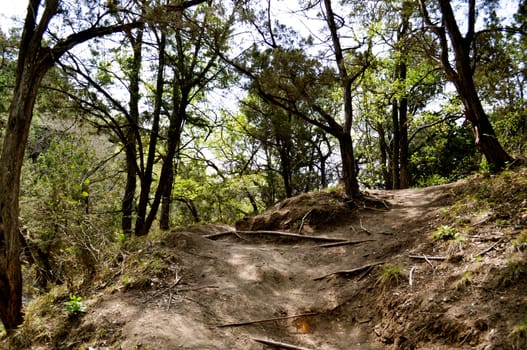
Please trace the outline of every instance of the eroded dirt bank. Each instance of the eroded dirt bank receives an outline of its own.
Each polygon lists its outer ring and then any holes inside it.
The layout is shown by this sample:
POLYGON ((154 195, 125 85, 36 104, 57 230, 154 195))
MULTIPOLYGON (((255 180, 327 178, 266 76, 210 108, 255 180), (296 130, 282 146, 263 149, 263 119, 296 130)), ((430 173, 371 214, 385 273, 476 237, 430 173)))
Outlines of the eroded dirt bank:
POLYGON ((512 252, 511 243, 519 232, 499 229, 479 212, 465 219, 468 230, 459 241, 435 242, 429 236, 440 226, 445 224, 455 196, 457 184, 398 191, 369 191, 368 195, 377 200, 350 204, 334 193, 304 195, 287 201, 261 216, 241 222, 237 229, 223 225, 206 225, 175 232, 155 241, 145 241, 139 255, 124 256, 122 264, 148 266, 144 278, 118 276, 112 288, 107 288, 89 301, 87 311, 60 345, 64 348, 125 349, 273 349, 270 342, 303 349, 525 349, 525 333, 514 332, 515 327, 527 313, 526 272, 519 267, 511 270, 510 257, 513 253, 525 258, 520 251, 512 252), (273 233, 287 231, 290 236, 273 233))

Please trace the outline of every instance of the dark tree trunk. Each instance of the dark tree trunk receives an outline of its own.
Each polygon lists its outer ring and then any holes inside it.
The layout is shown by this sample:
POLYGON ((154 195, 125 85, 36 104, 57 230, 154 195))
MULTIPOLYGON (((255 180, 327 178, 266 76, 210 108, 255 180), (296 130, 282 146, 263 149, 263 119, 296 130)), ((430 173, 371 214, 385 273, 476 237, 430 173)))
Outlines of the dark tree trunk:
POLYGON ((477 149, 485 156, 488 164, 496 170, 501 170, 513 159, 503 148, 497 138, 489 119, 482 106, 473 78, 473 72, 471 52, 474 44, 476 19, 476 5, 475 0, 469 0, 466 22, 467 32, 464 37, 460 31, 451 4, 450 0, 439 0, 443 26, 436 26, 431 21, 424 1, 420 0, 422 14, 426 22, 438 37, 441 47, 441 61, 448 78, 454 83, 464 105, 466 118, 471 124, 477 149), (455 67, 450 63, 449 37, 455 60, 455 67))
POLYGON ((292 176, 291 163, 289 148, 289 140, 279 140, 278 144, 280 157, 280 173, 282 177, 286 198, 289 198, 293 196, 293 187, 291 181, 292 176))
POLYGON ((172 168, 170 172, 169 178, 167 180, 167 184, 164 193, 162 194, 160 215, 159 224, 160 229, 165 231, 170 229, 170 215, 172 200, 172 195, 175 173, 174 165, 172 159, 172 168))
POLYGON ((393 189, 400 189, 400 171, 399 167, 400 153, 400 140, 399 117, 399 109, 398 104, 396 99, 392 103, 392 116, 393 134, 393 138, 391 144, 391 165, 392 183, 393 189))
POLYGON ((133 231, 133 225, 134 201, 135 196, 137 179, 136 174, 136 150, 135 143, 128 139, 129 143, 125 146, 126 164, 126 181, 125 188, 121 204, 122 217, 121 222, 121 228, 124 234, 131 235, 133 231))
MULTIPOLYGON (((33 0, 29 6, 21 41, 16 72, 16 81, 3 142, 2 152, 0 158, 0 304, 0 319, 8 333, 14 329, 23 322, 22 303, 22 278, 20 257, 21 249, 19 234, 19 195, 21 170, 39 84, 46 73, 54 65, 55 58, 51 49, 47 48, 41 48, 41 33, 36 33, 36 7, 31 11, 31 5, 38 7, 41 2, 33 0)), ((58 8, 58 1, 48 1, 46 7, 50 11, 49 18, 45 16, 41 18, 42 25, 46 25, 58 8)))
MULTIPOLYGON (((132 68, 130 72, 129 95, 129 116, 128 125, 126 128, 126 159, 127 179, 124 196, 122 202, 123 208, 122 227, 123 233, 128 234, 132 233, 134 205, 137 185, 137 174, 143 183, 145 174, 142 166, 139 168, 137 164, 137 146, 140 139, 139 129, 140 74, 142 62, 143 27, 138 29, 136 37, 130 32, 126 34, 132 46, 133 52, 133 59, 132 68)), ((144 213, 136 212, 136 224, 144 218, 144 213)), ((145 186, 141 185, 141 192, 145 192, 145 186)))
POLYGON ((342 179, 346 192, 346 194, 352 198, 357 198, 361 196, 361 195, 356 175, 354 153, 352 140, 350 134, 346 133, 339 138, 339 143, 341 155, 342 163, 342 179))
POLYGON ((196 224, 200 222, 200 218, 196 207, 195 206, 193 201, 188 199, 185 199, 181 201, 183 201, 189 210, 192 216, 194 223, 196 223, 196 224))
MULTIPOLYGON (((162 103, 163 103, 162 99, 164 91, 164 78, 165 58, 166 36, 165 32, 161 32, 158 43, 159 47, 158 68, 156 80, 156 89, 152 125, 152 129, 150 135, 147 158, 144 175, 141 182, 141 190, 139 196, 139 200, 137 212, 138 223, 136 225, 136 229, 144 224, 146 218, 150 197, 153 179, 153 172, 156 154, 157 145, 160 127, 160 122, 162 103)), ((165 224, 160 222, 160 226, 165 224)))
POLYGON ((335 53, 335 58, 343 91, 344 123, 342 130, 337 137, 339 141, 342 161, 343 170, 342 174, 346 194, 352 198, 361 197, 357 176, 356 161, 355 163, 353 144, 351 137, 351 129, 353 121, 352 90, 353 81, 357 79, 365 70, 368 65, 364 65, 360 72, 352 76, 349 75, 343 53, 334 13, 332 7, 331 0, 323 0, 327 14, 326 22, 330 31, 335 53))
MULTIPOLYGON (((399 144, 400 150, 399 169, 400 173, 399 178, 400 181, 399 188, 404 189, 409 187, 409 174, 408 169, 409 155, 408 146, 409 148, 408 133, 408 98, 406 88, 399 100, 399 126, 400 140, 399 144)), ((410 16, 413 11, 413 4, 409 1, 404 1, 402 7, 401 19, 402 19, 400 28, 398 32, 398 52, 399 50, 398 77, 403 86, 407 86, 407 66, 408 48, 406 44, 408 35, 408 31, 410 23, 410 16)))
MULTIPOLYGON (((30 0, 28 7, 21 38, 17 63, 15 85, 5 132, 0 160, 0 318, 8 334, 23 322, 22 305, 22 279, 20 257, 21 250, 19 236, 19 195, 21 170, 38 89, 43 77, 66 52, 75 46, 94 38, 134 28, 138 26, 140 22, 103 27, 93 26, 86 30, 72 34, 58 41, 53 48, 43 46, 43 36, 46 32, 49 24, 59 11, 59 0, 47 0, 42 4, 42 0, 30 0), (43 10, 41 14, 36 11, 43 10)), ((203 1, 196 0, 183 3, 179 7, 185 8, 203 1)))
POLYGON ((245 188, 245 191, 248 198, 251 204, 252 208, 252 214, 254 215, 258 214, 259 211, 257 203, 255 196, 251 193, 249 189, 245 188))
POLYGON ((393 189, 392 181, 392 177, 390 171, 390 166, 388 163, 388 155, 390 151, 385 138, 386 137, 383 125, 378 124, 377 131, 379 135, 379 149, 381 156, 381 168, 384 184, 385 189, 389 190, 393 189))
POLYGON ((141 236, 147 235, 157 215, 163 194, 167 193, 167 188, 173 186, 173 183, 169 181, 173 173, 173 159, 175 158, 178 146, 179 146, 181 135, 186 118, 186 108, 188 104, 188 92, 181 92, 181 96, 178 95, 178 90, 174 87, 173 98, 174 112, 170 118, 169 131, 168 129, 167 151, 161 170, 158 187, 156 191, 148 214, 144 222, 141 226, 136 226, 136 235, 141 236))
POLYGON ((407 115, 408 103, 407 98, 401 98, 399 108, 399 115, 400 137, 400 165, 399 169, 400 173, 400 181, 399 186, 401 189, 405 189, 409 187, 409 180, 408 165, 409 159, 408 146, 408 124, 407 115))

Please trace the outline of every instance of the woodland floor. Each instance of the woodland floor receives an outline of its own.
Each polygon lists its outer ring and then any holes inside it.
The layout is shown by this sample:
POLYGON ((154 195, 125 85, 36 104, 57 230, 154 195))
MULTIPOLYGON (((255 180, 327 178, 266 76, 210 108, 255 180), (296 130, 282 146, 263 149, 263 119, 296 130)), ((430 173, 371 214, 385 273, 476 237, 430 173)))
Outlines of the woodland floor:
POLYGON ((145 241, 140 253, 149 260, 137 260, 136 264, 159 264, 158 274, 134 283, 120 279, 120 286, 103 289, 87 302, 87 312, 73 322, 72 329, 55 348, 76 349, 343 349, 526 349, 526 332, 517 327, 527 314, 527 272, 524 254, 510 243, 525 231, 525 227, 497 227, 490 212, 465 213, 464 221, 468 230, 461 242, 435 242, 429 237, 440 225, 452 223, 450 214, 460 183, 425 188, 394 191, 368 191, 368 196, 376 199, 350 205, 333 193, 307 194, 287 200, 264 214, 238 224, 238 231, 206 238, 212 234, 235 230, 224 225, 206 225, 175 232, 153 241, 145 241), (320 236, 343 240, 340 245, 326 246, 320 236), (275 235, 261 230, 297 233, 301 231, 303 237, 275 235), (282 347, 271 346, 260 341, 281 342, 282 347), (518 265, 511 265, 514 258, 520 259, 518 265))

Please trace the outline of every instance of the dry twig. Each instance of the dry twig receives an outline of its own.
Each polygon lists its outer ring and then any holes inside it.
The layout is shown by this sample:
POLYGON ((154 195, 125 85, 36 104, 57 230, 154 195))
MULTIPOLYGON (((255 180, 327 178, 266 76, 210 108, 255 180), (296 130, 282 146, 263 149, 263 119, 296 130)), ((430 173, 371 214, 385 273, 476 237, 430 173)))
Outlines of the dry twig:
POLYGON ((430 259, 425 255, 423 255, 424 258, 427 263, 431 266, 433 270, 435 270, 435 266, 431 263, 430 259))
MULTIPOLYGON (((313 280, 320 280, 333 275, 342 275, 346 277, 351 277, 361 272, 366 270, 367 272, 371 271, 371 270, 374 266, 384 264, 384 262, 380 261, 382 262, 377 262, 369 264, 349 270, 344 270, 338 271, 322 276, 316 278, 313 280)), ((362 279, 365 276, 361 276, 362 279)))
POLYGON ((441 256, 426 256, 410 255, 409 257, 412 259, 422 259, 426 261, 427 260, 434 260, 443 261, 447 259, 447 257, 441 256))
POLYGON ((377 241, 378 240, 369 239, 367 240, 363 240, 355 241, 351 240, 339 242, 328 243, 320 245, 320 247, 324 247, 325 248, 330 247, 334 247, 344 245, 353 245, 362 243, 367 242, 373 241, 377 241))
POLYGON ((311 349, 303 347, 296 346, 291 344, 269 340, 258 338, 252 338, 252 340, 263 344, 272 346, 284 349, 291 350, 311 350, 311 349))
POLYGON ((502 239, 499 240, 489 247, 476 254, 474 257, 482 256, 490 251, 495 248, 498 244, 502 242, 502 239))
POLYGON ((362 217, 360 217, 359 220, 360 228, 365 232, 368 234, 372 234, 369 230, 364 227, 362 221, 362 217))
POLYGON ((309 316, 314 316, 318 314, 319 313, 312 312, 311 313, 307 313, 288 316, 284 316, 280 317, 270 318, 255 320, 246 321, 222 324, 215 326, 219 328, 228 327, 234 327, 247 325, 266 322, 273 321, 302 317, 309 316))
POLYGON ((418 268, 415 266, 413 266, 410 271, 409 278, 409 283, 411 290, 413 287, 413 275, 414 271, 418 268))
POLYGON ((301 224, 299 228, 298 233, 301 234, 304 226, 305 220, 311 213, 312 213, 313 209, 312 207, 303 217, 301 221, 301 224))
POLYGON ((307 240, 327 242, 340 242, 345 240, 337 238, 324 237, 310 236, 286 232, 262 230, 263 231, 227 231, 203 236, 204 238, 213 239, 226 235, 230 234, 241 235, 239 234, 252 235, 267 235, 283 237, 288 238, 302 239, 307 240))

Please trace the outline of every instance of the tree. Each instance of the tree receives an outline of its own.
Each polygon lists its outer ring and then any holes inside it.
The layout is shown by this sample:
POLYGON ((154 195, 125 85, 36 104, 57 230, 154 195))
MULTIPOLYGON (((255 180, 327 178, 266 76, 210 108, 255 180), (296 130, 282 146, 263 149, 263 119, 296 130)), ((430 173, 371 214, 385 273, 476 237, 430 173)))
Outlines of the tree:
POLYGON ((421 18, 418 10, 413 6, 414 2, 407 0, 399 0, 379 3, 371 1, 360 5, 367 7, 353 14, 367 29, 374 46, 382 46, 382 50, 372 58, 371 67, 362 78, 356 97, 356 120, 354 129, 356 137, 357 157, 361 169, 360 179, 364 184, 392 189, 405 188, 410 185, 415 174, 410 174, 408 170, 411 160, 411 147, 409 134, 418 115, 426 111, 433 99, 441 98, 441 88, 443 84, 441 70, 423 54, 422 43, 430 41, 427 33, 414 25, 421 18))
POLYGON ((365 50, 362 42, 352 48, 343 47, 340 38, 340 16, 335 15, 330 1, 318 1, 324 12, 324 22, 329 32, 329 38, 323 42, 332 54, 330 66, 322 64, 328 57, 312 55, 308 48, 312 43, 311 38, 298 39, 298 32, 270 18, 270 10, 262 12, 267 14, 262 23, 258 25, 255 13, 249 13, 244 16, 256 27, 264 46, 259 48, 256 44, 246 52, 244 56, 235 60, 223 57, 250 80, 250 90, 261 97, 265 101, 290 113, 294 116, 321 129, 338 140, 341 159, 341 178, 346 194, 352 198, 362 196, 359 188, 351 130, 353 122, 353 111, 352 94, 354 85, 368 67, 369 51, 365 50), (340 97, 336 103, 334 98, 338 93, 340 97))
MULTIPOLYGON (((9 109, 9 115, 0 158, 0 210, 0 318, 8 333, 22 323, 22 278, 20 262, 19 219, 19 194, 21 169, 38 89, 44 76, 66 52, 83 42, 138 26, 142 22, 136 18, 132 21, 101 26, 101 23, 113 23, 104 21, 97 12, 89 12, 101 5, 90 2, 74 5, 76 12, 80 8, 84 10, 85 20, 93 20, 92 24, 83 27, 87 21, 74 22, 69 18, 64 1, 56 0, 30 0, 28 6, 20 42, 13 95, 9 109), (51 40, 45 36, 52 20, 60 14, 65 15, 64 20, 71 25, 72 34, 62 38, 59 33, 51 40)), ((178 5, 179 10, 187 5, 192 5, 199 1, 193 0, 178 5)), ((102 18, 107 16, 111 11, 103 12, 102 18)))
MULTIPOLYGON (((267 178, 273 178, 271 172, 279 173, 282 180, 279 187, 272 191, 276 193, 285 193, 278 198, 291 197, 299 193, 327 187, 328 181, 328 172, 326 168, 326 161, 330 157, 333 146, 325 133, 312 125, 303 121, 288 111, 265 102, 262 98, 253 94, 248 96, 242 103, 241 111, 246 118, 247 123, 244 127, 244 131, 268 157, 268 160, 273 163, 262 167, 262 171, 268 173, 267 178)), ((269 184, 276 183, 276 181, 270 181, 269 184)))
POLYGON ((465 20, 467 24, 467 31, 464 36, 460 30, 450 0, 438 0, 440 16, 440 21, 433 22, 425 0, 420 0, 420 6, 422 15, 426 24, 438 38, 440 46, 440 52, 439 59, 449 79, 453 82, 465 108, 465 116, 472 126, 476 146, 486 158, 488 164, 496 170, 503 169, 507 163, 514 159, 503 149, 496 135, 493 127, 483 107, 474 79, 474 67, 477 63, 475 55, 476 31, 476 0, 467 0, 467 16, 465 20), (452 53, 454 58, 454 65, 449 61, 452 53))
MULTIPOLYGON (((226 20, 220 18, 221 6, 205 5, 196 7, 194 11, 182 11, 172 30, 174 40, 167 41, 166 61, 173 73, 170 86, 170 101, 164 105, 167 112, 168 126, 166 133, 167 142, 159 177, 158 184, 153 200, 150 204, 150 211, 147 216, 137 215, 135 235, 141 235, 148 234, 163 198, 167 200, 171 198, 174 178, 174 160, 180 149, 185 123, 206 124, 205 119, 190 112, 191 103, 199 101, 214 82, 221 82, 224 74, 223 68, 217 64, 219 56, 217 52, 225 50, 232 23, 232 16, 226 20)), ((168 218, 168 214, 164 212, 163 217, 168 218)), ((167 202, 166 209, 171 207, 167 202)))

